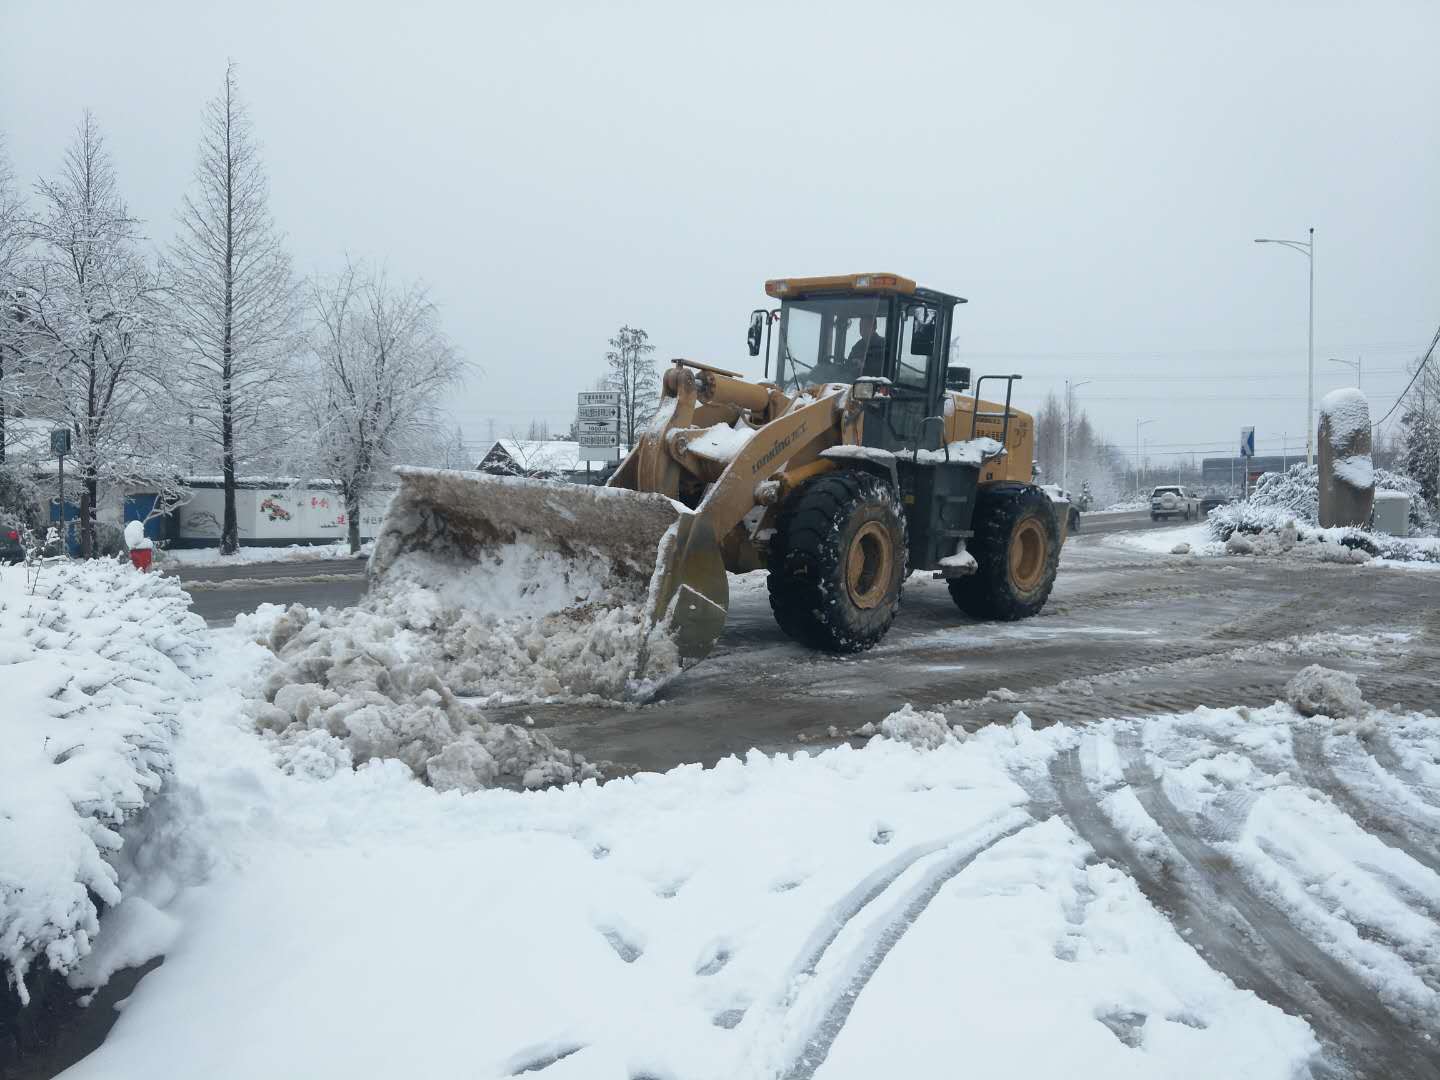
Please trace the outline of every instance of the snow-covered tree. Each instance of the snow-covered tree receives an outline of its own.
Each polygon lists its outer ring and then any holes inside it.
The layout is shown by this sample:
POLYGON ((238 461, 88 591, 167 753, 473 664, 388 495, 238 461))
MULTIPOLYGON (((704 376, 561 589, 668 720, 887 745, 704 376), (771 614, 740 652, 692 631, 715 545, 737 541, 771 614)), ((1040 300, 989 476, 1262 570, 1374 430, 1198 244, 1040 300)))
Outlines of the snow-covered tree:
POLYGON ((657 410, 659 397, 659 378, 647 332, 627 325, 622 327, 608 342, 610 347, 605 356, 610 368, 608 387, 621 393, 620 414, 622 440, 629 446, 635 446, 637 433, 647 425, 657 410))
POLYGON ((19 344, 27 369, 27 408, 71 431, 70 458, 80 485, 80 542, 83 555, 96 553, 95 516, 100 484, 143 484, 158 491, 161 510, 183 499, 169 426, 175 411, 165 400, 165 352, 159 348, 166 320, 157 277, 138 249, 140 223, 127 212, 98 124, 88 110, 83 116, 57 176, 37 182, 37 216, 26 224, 26 235, 33 245, 21 265, 19 344))
POLYGON ((236 470, 260 451, 273 460, 276 447, 294 434, 290 400, 295 368, 297 297, 289 258, 269 210, 267 180, 246 109, 238 93, 236 67, 230 63, 218 94, 206 105, 193 184, 180 212, 180 228, 165 264, 182 358, 179 389, 187 407, 187 427, 204 454, 217 460, 223 480, 222 555, 235 554, 239 541, 236 501, 236 470))
POLYGON ((398 287, 386 274, 352 262, 335 278, 311 281, 308 291, 313 315, 314 388, 310 394, 317 471, 338 482, 344 501, 351 551, 360 549, 359 518, 361 500, 385 467, 411 455, 432 456, 440 424, 436 411, 443 395, 460 376, 462 363, 440 326, 438 312, 424 287, 417 283, 398 287))
POLYGON ((18 354, 16 347, 19 309, 16 300, 19 287, 18 264, 24 248, 23 208, 2 135, 0 137, 0 464, 4 464, 7 441, 6 423, 16 370, 14 359, 18 354))
POLYGON ((1431 351, 1408 366, 1413 379, 1400 405, 1399 458, 1398 469, 1418 483, 1421 496, 1432 510, 1440 509, 1440 363, 1432 343, 1431 351))

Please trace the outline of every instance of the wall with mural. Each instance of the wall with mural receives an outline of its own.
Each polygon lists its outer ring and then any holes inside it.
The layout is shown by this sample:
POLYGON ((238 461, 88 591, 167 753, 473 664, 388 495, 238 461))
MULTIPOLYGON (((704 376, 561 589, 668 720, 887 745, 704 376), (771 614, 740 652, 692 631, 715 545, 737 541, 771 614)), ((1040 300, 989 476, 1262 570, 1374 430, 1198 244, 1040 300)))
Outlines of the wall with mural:
MULTIPOLYGON (((280 544, 342 540, 347 536, 348 523, 342 498, 337 491, 305 486, 291 487, 278 486, 269 488, 242 488, 236 492, 237 521, 241 543, 280 544)), ((218 543, 223 519, 223 492, 220 488, 196 487, 190 501, 176 511, 178 526, 173 542, 178 546, 218 543)), ((361 504, 360 531, 362 539, 372 538, 378 530, 392 491, 375 491, 361 504)))

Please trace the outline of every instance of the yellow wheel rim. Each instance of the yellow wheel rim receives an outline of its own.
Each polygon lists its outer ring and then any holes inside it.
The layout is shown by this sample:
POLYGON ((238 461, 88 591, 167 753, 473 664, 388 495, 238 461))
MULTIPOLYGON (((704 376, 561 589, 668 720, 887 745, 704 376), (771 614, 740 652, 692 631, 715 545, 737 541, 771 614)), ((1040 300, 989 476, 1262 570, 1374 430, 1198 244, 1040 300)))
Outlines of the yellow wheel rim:
POLYGON ((892 579, 895 553, 890 533, 880 521, 870 521, 861 526, 852 539, 846 560, 846 587, 853 605, 862 609, 874 609, 885 599, 892 579))
POLYGON ((1012 535, 1008 556, 1010 576, 1013 583, 1020 591, 1028 592, 1036 588, 1043 578, 1047 555, 1048 539, 1039 520, 1033 516, 1020 521, 1012 535))

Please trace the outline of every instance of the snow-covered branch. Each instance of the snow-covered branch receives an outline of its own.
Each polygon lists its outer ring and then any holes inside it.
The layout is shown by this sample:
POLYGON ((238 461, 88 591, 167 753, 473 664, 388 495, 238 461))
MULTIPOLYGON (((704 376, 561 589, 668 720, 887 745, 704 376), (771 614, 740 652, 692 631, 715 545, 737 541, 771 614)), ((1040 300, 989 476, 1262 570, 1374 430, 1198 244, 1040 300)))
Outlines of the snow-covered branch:
POLYGON ((437 408, 445 391, 461 376, 462 363, 439 324, 438 311, 421 283, 398 285, 385 273, 351 261, 335 278, 311 281, 308 292, 313 316, 314 387, 308 397, 314 434, 316 471, 337 481, 345 499, 351 549, 359 548, 359 504, 362 496, 386 466, 418 452, 431 457, 440 430, 437 408))

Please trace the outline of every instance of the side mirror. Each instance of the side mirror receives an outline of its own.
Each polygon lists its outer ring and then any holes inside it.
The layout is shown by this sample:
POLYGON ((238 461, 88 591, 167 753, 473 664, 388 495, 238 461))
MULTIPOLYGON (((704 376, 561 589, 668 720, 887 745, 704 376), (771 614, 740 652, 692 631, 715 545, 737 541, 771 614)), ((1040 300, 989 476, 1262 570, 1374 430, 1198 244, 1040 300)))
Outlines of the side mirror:
POLYGON ((758 309, 751 313, 747 336, 748 350, 751 357, 759 356, 763 332, 767 315, 765 311, 758 309))
POLYGON ((935 331, 938 321, 935 317, 934 309, 921 305, 912 305, 906 310, 907 317, 914 320, 909 351, 910 355, 927 356, 932 354, 934 349, 935 331))
POLYGON ((946 369, 945 386, 947 390, 965 391, 971 384, 971 372, 969 367, 961 366, 951 366, 946 369))
POLYGON ((935 334, 935 324, 933 321, 925 324, 917 324, 912 333, 909 351, 911 355, 922 356, 929 356, 933 353, 935 334))

